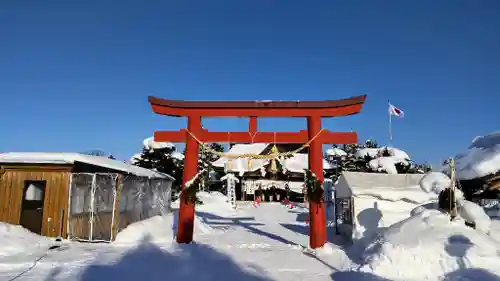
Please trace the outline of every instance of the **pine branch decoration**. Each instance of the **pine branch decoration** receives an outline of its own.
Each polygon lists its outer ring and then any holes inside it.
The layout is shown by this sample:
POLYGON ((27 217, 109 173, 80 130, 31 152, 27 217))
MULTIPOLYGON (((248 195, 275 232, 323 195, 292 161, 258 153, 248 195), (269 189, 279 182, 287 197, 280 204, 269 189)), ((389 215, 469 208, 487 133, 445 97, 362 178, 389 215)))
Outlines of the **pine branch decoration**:
POLYGON ((321 203, 323 200, 323 195, 324 191, 323 187, 321 183, 310 169, 305 169, 305 182, 307 189, 307 195, 310 201, 317 203, 321 203))
POLYGON ((182 192, 182 199, 186 201, 184 202, 188 204, 190 203, 195 204, 202 204, 202 201, 197 197, 197 193, 201 188, 204 183, 203 182, 204 176, 207 171, 206 170, 202 170, 191 179, 190 181, 186 182, 186 183, 182 192))

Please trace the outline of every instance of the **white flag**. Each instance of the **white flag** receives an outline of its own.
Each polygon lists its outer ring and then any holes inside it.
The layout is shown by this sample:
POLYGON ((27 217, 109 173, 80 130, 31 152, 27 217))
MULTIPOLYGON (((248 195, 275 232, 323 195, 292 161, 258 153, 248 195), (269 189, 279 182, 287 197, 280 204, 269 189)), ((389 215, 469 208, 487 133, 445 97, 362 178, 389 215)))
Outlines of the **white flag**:
POLYGON ((390 103, 389 104, 389 114, 392 115, 403 118, 404 116, 404 112, 390 103))

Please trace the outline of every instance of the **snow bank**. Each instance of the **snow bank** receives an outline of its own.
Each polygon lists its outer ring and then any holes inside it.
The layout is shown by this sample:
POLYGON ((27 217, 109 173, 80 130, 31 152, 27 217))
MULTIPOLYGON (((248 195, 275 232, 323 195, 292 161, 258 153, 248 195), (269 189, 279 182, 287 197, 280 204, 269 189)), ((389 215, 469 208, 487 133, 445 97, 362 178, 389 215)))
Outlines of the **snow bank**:
MULTIPOLYGON (((500 169, 500 132, 496 132, 485 136, 475 138, 473 142, 466 151, 455 156, 455 168, 457 176, 460 180, 465 180, 484 177, 488 175, 497 173, 500 169)), ((449 172, 449 167, 445 166, 443 168, 444 172, 449 172)))
MULTIPOLYGON (((440 172, 431 172, 424 175, 424 176, 419 183, 420 187, 424 192, 437 195, 441 192, 447 188, 451 187, 451 179, 446 175, 440 172)), ((457 199, 462 199, 463 195, 462 191, 458 189, 455 189, 455 195, 457 199)))
POLYGON ((466 221, 475 223, 476 229, 483 232, 487 234, 490 232, 491 224, 491 219, 486 213, 484 208, 475 203, 461 199, 457 201, 457 210, 460 216, 466 221))
MULTIPOLYGON (((177 228, 178 211, 173 212, 163 216, 155 216, 148 219, 131 224, 119 232, 114 243, 121 244, 139 244, 147 236, 155 243, 166 243, 173 241, 177 228)), ((210 226, 206 224, 197 216, 195 216, 194 228, 194 232, 198 234, 209 234, 215 232, 210 226)))
POLYGON ((451 222, 448 216, 436 210, 422 210, 409 218, 388 228, 382 236, 365 249, 363 256, 365 263, 360 267, 360 271, 367 272, 392 280, 441 280, 446 275, 456 270, 473 269, 484 269, 495 274, 500 274, 499 260, 500 244, 487 235, 464 225, 464 221, 460 219, 451 222))
MULTIPOLYGON (((149 236, 153 242, 157 243, 164 242, 171 242, 175 236, 177 228, 178 210, 180 202, 179 199, 172 203, 172 208, 177 210, 163 216, 156 216, 130 225, 118 233, 116 238, 115 243, 122 244, 136 244, 141 242, 145 236, 149 236)), ((197 234, 212 234, 220 232, 220 230, 212 228, 209 224, 205 222, 204 218, 207 214, 222 217, 230 217, 235 211, 225 195, 219 192, 205 192, 201 191, 196 194, 203 204, 196 206, 196 212, 194 224, 194 232, 197 234)))
POLYGON ((419 183, 420 186, 422 190, 428 193, 433 193, 438 194, 442 191, 451 186, 451 179, 446 175, 440 172, 431 172, 424 175, 424 176, 419 183))
POLYGON ((196 206, 196 210, 209 213, 214 214, 227 216, 235 212, 233 207, 229 201, 228 197, 223 194, 219 192, 198 192, 197 195, 199 199, 204 203, 196 206))
POLYGON ((40 236, 20 226, 0 222, 0 256, 9 256, 19 254, 25 254, 33 252, 39 249, 47 250, 50 245, 52 244, 52 240, 48 238, 40 236))
POLYGON ((154 137, 149 137, 144 140, 143 143, 144 148, 148 149, 149 150, 161 149, 170 148, 175 148, 175 146, 173 143, 167 142, 158 142, 154 141, 154 137))

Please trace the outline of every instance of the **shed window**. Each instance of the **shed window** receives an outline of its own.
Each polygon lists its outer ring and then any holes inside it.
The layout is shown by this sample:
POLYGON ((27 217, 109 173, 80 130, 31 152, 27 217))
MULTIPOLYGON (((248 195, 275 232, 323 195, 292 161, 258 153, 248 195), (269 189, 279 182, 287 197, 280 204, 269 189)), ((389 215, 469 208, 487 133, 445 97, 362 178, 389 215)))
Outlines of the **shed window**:
POLYGON ((29 201, 43 201, 45 186, 46 188, 46 181, 25 181, 25 189, 26 191, 24 196, 24 200, 29 201))

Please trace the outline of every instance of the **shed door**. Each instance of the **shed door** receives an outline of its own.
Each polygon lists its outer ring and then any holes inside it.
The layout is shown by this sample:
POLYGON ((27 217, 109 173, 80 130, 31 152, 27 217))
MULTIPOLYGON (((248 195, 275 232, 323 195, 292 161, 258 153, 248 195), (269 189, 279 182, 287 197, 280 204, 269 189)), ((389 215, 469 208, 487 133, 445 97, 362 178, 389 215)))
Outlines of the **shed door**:
POLYGON ((46 181, 25 181, 25 186, 24 186, 22 202, 21 206, 21 210, 20 225, 29 230, 40 235, 42 231, 44 202, 46 185, 46 181))

